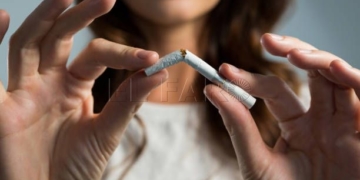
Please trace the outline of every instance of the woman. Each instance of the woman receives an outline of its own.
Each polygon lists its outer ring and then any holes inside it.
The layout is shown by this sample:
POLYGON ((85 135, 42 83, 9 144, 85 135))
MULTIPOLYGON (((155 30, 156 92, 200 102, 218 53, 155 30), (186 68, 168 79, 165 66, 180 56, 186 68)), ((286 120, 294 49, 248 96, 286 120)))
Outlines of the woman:
MULTIPOLYGON (((206 173, 197 179, 207 178, 250 179, 360 179, 360 159, 359 120, 358 113, 359 105, 360 75, 358 70, 352 68, 339 58, 294 38, 267 34, 262 37, 262 43, 266 50, 275 55, 285 57, 298 67, 309 71, 310 92, 312 97, 310 109, 305 110, 293 92, 278 78, 253 73, 282 75, 285 80, 296 85, 294 78, 280 65, 269 63, 260 56, 259 36, 269 30, 280 14, 273 15, 272 7, 280 11, 285 7, 286 2, 256 1, 252 2, 218 1, 138 1, 86 0, 65 12, 71 0, 44 0, 11 38, 9 53, 9 84, 7 90, 0 88, 0 105, 1 179, 99 179, 103 174, 110 157, 118 146, 128 124, 143 101, 161 102, 163 79, 176 79, 179 86, 194 90, 189 104, 201 97, 200 76, 187 66, 181 64, 148 77, 140 70, 158 61, 159 54, 130 46, 153 50, 163 55, 180 48, 186 48, 202 57, 214 66, 219 66, 223 60, 252 72, 241 70, 228 64, 222 64, 219 70, 223 76, 232 81, 243 80, 238 85, 244 88, 251 87, 251 94, 262 99, 278 123, 281 135, 272 149, 272 139, 276 138, 278 132, 259 101, 252 111, 258 127, 250 113, 244 106, 214 85, 207 85, 204 90, 206 96, 218 110, 230 135, 240 168, 238 172, 231 162, 220 165, 222 173, 207 171, 206 165, 231 160, 231 154, 228 150, 226 140, 218 126, 215 115, 205 118, 213 135, 219 138, 207 149, 203 148, 205 155, 214 149, 214 158, 208 163, 203 163, 198 174, 206 173), (66 64, 71 47, 73 34, 88 25, 96 18, 110 11, 115 3, 115 7, 108 15, 94 23, 93 27, 98 36, 117 42, 126 42, 128 46, 101 39, 94 40, 74 61, 68 68, 66 64), (118 86, 124 77, 120 71, 107 71, 100 82, 109 83, 117 88, 110 100, 103 106, 99 89, 106 86, 95 85, 93 98, 91 90, 95 81, 107 68, 132 70, 131 76, 118 86), (93 113, 94 96, 98 111, 103 110, 98 114, 93 113), (216 143, 224 143, 220 152, 216 150, 216 143), (129 12, 115 10, 120 7, 129 8, 129 12), (226 19, 228 13, 236 18, 226 19), (113 16, 118 12, 125 16, 113 16), (115 33, 127 33, 120 37, 115 33), (228 21, 237 20, 239 24, 228 21), (261 134, 268 145, 263 142, 261 134), (240 7, 242 11, 234 11, 240 7), (234 49, 221 49, 225 47, 234 49)), ((147 149, 139 156, 140 151, 135 149, 135 157, 119 176, 158 179, 167 171, 155 172, 156 176, 141 177, 138 163, 147 162, 147 166, 162 166, 156 162, 143 160, 147 149)), ((9 17, 1 10, 0 17, 0 38, 6 31, 9 17)), ((165 108, 177 102, 181 94, 177 92, 168 97, 165 108)), ((185 174, 191 172, 180 165, 169 167, 185 174)), ((153 118, 152 116, 143 116, 138 125, 153 118)), ((164 147, 158 151, 164 152, 171 147, 164 147)), ((218 112, 208 109, 205 114, 218 112)), ((112 174, 109 168, 106 174, 112 174)))
MULTIPOLYGON (((122 44, 154 50, 161 56, 184 47, 202 57, 218 70, 223 61, 246 69, 264 74, 270 71, 286 79, 296 90, 297 82, 292 72, 279 63, 271 63, 263 58, 261 52, 260 37, 262 33, 268 32, 287 5, 287 1, 279 1, 275 3, 263 2, 259 3, 253 2, 207 0, 193 2, 189 1, 178 2, 174 1, 127 1, 117 1, 113 9, 108 13, 95 21, 91 26, 97 36, 122 44), (250 17, 251 10, 256 13, 250 17)), ((209 101, 205 102, 202 90, 205 85, 205 78, 197 74, 192 68, 185 64, 180 64, 169 68, 169 77, 166 82, 152 91, 147 101, 156 103, 145 103, 139 111, 136 116, 142 125, 136 122, 132 122, 130 130, 126 132, 122 139, 122 143, 114 154, 110 165, 106 174, 110 177, 125 176, 129 179, 205 179, 215 178, 223 179, 230 174, 237 175, 237 165, 231 142, 219 114, 209 101), (175 166, 179 168, 191 170, 185 173, 174 168, 167 168, 167 166, 175 166), (140 136, 135 144, 129 147, 128 141, 140 136), (148 166, 153 162, 157 162, 158 166, 148 166), (206 104, 205 113, 201 111, 206 104), (161 149, 161 145, 167 146, 161 149)), ((93 90, 96 112, 100 112, 105 104, 109 94, 104 92, 104 87, 109 87, 109 81, 113 92, 125 78, 126 72, 108 69, 96 82, 93 90)), ((269 114, 263 102, 258 102, 252 111, 264 139, 270 146, 274 145, 279 133, 277 124, 269 114)), ((247 82, 236 79, 238 83, 247 82)))

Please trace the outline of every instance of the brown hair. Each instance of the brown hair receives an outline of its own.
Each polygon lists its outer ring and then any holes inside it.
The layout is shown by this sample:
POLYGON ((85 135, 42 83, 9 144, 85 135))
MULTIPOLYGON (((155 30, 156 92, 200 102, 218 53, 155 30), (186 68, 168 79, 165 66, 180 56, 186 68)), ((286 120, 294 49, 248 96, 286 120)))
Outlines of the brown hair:
MULTIPOLYGON (((285 64, 269 61, 263 57, 260 41, 261 34, 271 31, 275 24, 279 19, 291 0, 221 0, 217 6, 209 14, 203 35, 199 40, 207 42, 202 44, 206 44, 204 58, 210 65, 217 69, 222 63, 227 62, 243 69, 254 73, 267 74, 271 73, 278 76, 287 82, 293 90, 298 91, 299 82, 294 72, 288 68, 285 64)), ((92 23, 91 28, 97 37, 104 38, 115 42, 147 49, 146 40, 138 28, 133 21, 132 13, 122 0, 118 0, 112 10, 107 14, 97 19, 92 23)), ((277 123, 267 109, 264 102, 258 98, 257 104, 250 110, 253 116, 264 140, 269 146, 273 146, 280 133, 277 123)), ((211 104, 207 102, 206 120, 213 136, 214 142, 224 149, 231 156, 235 157, 230 139, 218 112, 211 104)), ((113 88, 112 93, 121 81, 114 82, 121 74, 125 76, 126 72, 121 72, 117 70, 109 69, 100 77, 96 81, 93 90, 93 94, 95 101, 95 112, 100 112, 104 106, 108 99, 108 95, 104 91, 104 87, 108 87, 108 81, 111 80, 113 88)))

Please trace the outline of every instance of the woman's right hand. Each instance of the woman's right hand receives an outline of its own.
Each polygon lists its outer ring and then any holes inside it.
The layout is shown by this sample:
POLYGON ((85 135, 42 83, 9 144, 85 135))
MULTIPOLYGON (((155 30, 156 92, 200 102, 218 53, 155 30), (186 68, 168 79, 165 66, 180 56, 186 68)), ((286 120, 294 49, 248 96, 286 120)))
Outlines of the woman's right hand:
MULTIPOLYGON (((95 79, 108 67, 119 69, 127 69, 136 70, 149 66, 157 61, 158 55, 154 52, 128 47, 99 39, 92 41, 74 61, 70 66, 66 67, 67 60, 71 49, 73 35, 78 31, 86 26, 96 18, 109 11, 114 4, 116 0, 86 0, 66 11, 73 0, 44 0, 13 35, 10 40, 9 57, 9 78, 7 91, 0 82, 0 179, 35 179, 39 180, 46 179, 100 179, 104 169, 110 156, 117 146, 121 136, 127 124, 150 91, 166 79, 168 73, 164 70, 150 77, 146 77, 142 70, 136 73, 119 86, 117 93, 113 95, 101 113, 93 114, 93 98, 91 91, 95 79)), ((0 40, 4 37, 8 24, 8 16, 4 11, 0 11, 0 40)), ((106 86, 103 93, 107 92, 106 86)))

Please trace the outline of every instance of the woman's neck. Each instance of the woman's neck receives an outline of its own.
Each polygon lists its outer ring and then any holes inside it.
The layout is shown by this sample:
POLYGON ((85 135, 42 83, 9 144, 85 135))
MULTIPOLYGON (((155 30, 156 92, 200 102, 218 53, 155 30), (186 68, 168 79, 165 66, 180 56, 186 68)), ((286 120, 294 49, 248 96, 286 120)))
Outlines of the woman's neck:
MULTIPOLYGON (((148 44, 148 49, 158 52, 161 57, 171 52, 181 49, 187 49, 200 57, 203 56, 203 50, 200 49, 199 38, 201 35, 205 19, 204 17, 190 22, 168 26, 160 26, 151 24, 144 21, 138 21, 138 26, 142 29, 148 44)), ((195 84, 195 80, 198 74, 193 68, 184 63, 180 63, 166 69, 169 71, 169 79, 160 86, 152 91, 148 98, 148 101, 160 103, 167 103, 171 104, 195 102, 203 101, 204 97, 202 93, 203 84, 195 84)))

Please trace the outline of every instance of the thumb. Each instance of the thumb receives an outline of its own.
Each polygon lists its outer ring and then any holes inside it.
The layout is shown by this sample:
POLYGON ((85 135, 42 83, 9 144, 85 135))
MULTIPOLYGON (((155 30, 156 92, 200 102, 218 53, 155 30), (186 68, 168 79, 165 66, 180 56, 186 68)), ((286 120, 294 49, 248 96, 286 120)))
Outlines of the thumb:
POLYGON ((143 71, 138 72, 133 75, 122 83, 114 93, 106 105, 103 110, 95 120, 95 125, 98 137, 105 138, 104 141, 111 139, 117 141, 112 143, 117 144, 126 127, 129 122, 133 117, 139 108, 146 99, 151 90, 152 90, 167 80, 168 74, 167 70, 163 70, 153 75, 148 77, 147 77, 143 71))
POLYGON ((239 101, 219 87, 214 85, 209 85, 205 87, 204 92, 207 97, 218 110, 223 119, 225 126, 228 131, 237 156, 238 163, 241 171, 243 175, 260 176, 266 168, 270 166, 271 162, 271 158, 269 149, 263 141, 255 123, 248 109, 243 105, 239 101))
POLYGON ((9 26, 9 16, 5 11, 0 9, 0 45, 2 41, 9 26))
MULTIPOLYGON (((7 13, 3 10, 0 9, 0 44, 1 44, 7 30, 9 26, 9 17, 7 13)), ((6 90, 3 84, 0 79, 0 103, 2 103, 4 101, 6 93, 6 90)))

